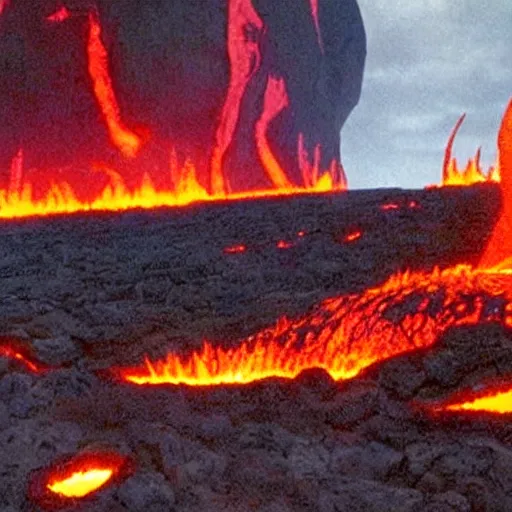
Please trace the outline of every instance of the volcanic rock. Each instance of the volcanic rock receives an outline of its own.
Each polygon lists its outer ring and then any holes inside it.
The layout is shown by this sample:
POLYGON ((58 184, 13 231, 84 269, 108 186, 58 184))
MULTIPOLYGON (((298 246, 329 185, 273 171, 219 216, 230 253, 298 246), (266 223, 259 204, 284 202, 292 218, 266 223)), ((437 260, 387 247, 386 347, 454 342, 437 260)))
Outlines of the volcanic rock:
POLYGON ((29 474, 88 447, 105 446, 135 459, 136 473, 124 480, 110 483, 85 502, 69 504, 69 511, 175 510, 180 511, 254 510, 313 511, 358 510, 365 511, 510 510, 511 481, 509 474, 512 433, 509 416, 431 414, 428 406, 466 387, 478 389, 485 379, 512 375, 509 332, 498 321, 449 330, 434 346, 375 364, 350 381, 336 382, 323 370, 307 370, 292 381, 280 378, 222 386, 137 386, 121 380, 113 368, 140 364, 144 355, 156 360, 170 351, 186 355, 206 338, 228 349, 284 315, 296 317, 327 297, 362 293, 407 266, 422 270, 476 260, 500 204, 494 187, 475 187, 467 190, 427 191, 361 191, 336 196, 292 198, 226 205, 205 205, 183 210, 30 220, 1 226, 2 251, 19 250, 21 264, 32 270, 28 274, 2 277, 0 309, 2 344, 12 338, 52 366, 37 374, 17 359, 0 358, 0 495, 0 509, 39 510, 27 494, 29 474), (53 241, 68 252, 68 272, 55 280, 54 271, 39 254, 56 251, 53 241), (390 216, 379 208, 383 202, 405 197, 416 200, 422 207, 390 216), (357 223, 363 236, 352 244, 343 243, 345 233, 357 223), (462 210, 470 228, 448 235, 462 210), (243 242, 249 249, 243 254, 225 254, 224 247, 243 242), (292 238, 297 246, 278 250, 276 242, 292 238), (487 211, 487 223, 473 219, 473 212, 487 211), (429 236, 411 237, 425 223, 429 236), (46 283, 52 284, 52 299, 47 296, 46 283), (302 229, 308 234, 299 239, 295 234, 302 229), (137 283, 144 292, 137 297, 137 283))

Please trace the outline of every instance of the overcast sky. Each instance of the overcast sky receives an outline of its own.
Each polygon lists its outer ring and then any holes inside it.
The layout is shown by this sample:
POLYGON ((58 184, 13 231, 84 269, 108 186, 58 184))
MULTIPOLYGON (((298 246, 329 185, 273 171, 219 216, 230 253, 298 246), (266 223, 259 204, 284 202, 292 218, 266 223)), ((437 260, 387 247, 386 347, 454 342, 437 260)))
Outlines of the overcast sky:
POLYGON ((502 114, 512 94, 512 0, 358 0, 367 31, 368 53, 361 99, 342 130, 342 157, 351 189, 385 187, 422 188, 426 184, 439 183, 444 149, 449 133, 459 116, 466 111, 467 116, 455 143, 454 155, 462 165, 482 145, 482 163, 488 166, 495 162, 496 154, 496 136, 502 114))

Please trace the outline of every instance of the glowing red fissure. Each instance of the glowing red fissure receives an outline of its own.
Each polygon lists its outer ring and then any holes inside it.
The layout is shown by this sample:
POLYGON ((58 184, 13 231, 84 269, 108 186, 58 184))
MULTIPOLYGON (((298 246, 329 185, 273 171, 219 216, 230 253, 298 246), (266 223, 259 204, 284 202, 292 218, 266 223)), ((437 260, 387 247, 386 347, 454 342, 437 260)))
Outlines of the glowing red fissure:
POLYGON ((132 158, 136 156, 141 146, 141 140, 137 135, 124 126, 121 120, 120 111, 113 87, 109 69, 108 53, 101 39, 101 26, 98 17, 95 13, 91 12, 88 17, 88 37, 87 48, 88 70, 93 86, 94 93, 107 127, 111 141, 126 158, 132 158))
POLYGON ((0 340, 0 356, 18 362, 31 372, 36 374, 41 373, 47 369, 47 366, 36 360, 30 353, 30 351, 19 343, 13 340, 0 340))
POLYGON ((229 191, 229 184, 223 175, 223 162, 224 156, 232 141, 239 118, 241 105, 247 86, 254 74, 258 71, 261 61, 261 57, 257 34, 263 30, 264 25, 253 6, 251 0, 230 0, 228 10, 228 23, 227 44, 230 67, 230 79, 225 101, 216 133, 215 142, 211 164, 211 187, 213 195, 223 195, 229 191), (248 36, 247 31, 249 27, 253 29, 252 38, 248 36))

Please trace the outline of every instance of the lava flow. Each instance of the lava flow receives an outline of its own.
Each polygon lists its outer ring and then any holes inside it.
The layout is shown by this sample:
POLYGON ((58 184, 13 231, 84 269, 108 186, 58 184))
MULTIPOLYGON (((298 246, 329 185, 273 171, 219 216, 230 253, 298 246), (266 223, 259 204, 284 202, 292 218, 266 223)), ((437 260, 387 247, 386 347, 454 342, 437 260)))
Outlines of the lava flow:
POLYGON ((85 452, 56 462, 51 466, 35 472, 32 476, 29 488, 29 495, 34 502, 46 509, 65 507, 70 505, 76 499, 91 495, 103 488, 109 483, 118 482, 134 472, 133 462, 127 457, 112 451, 100 451, 98 452, 85 452))
MULTIPOLYGON (((386 283, 357 294, 327 299, 313 309, 309 314, 297 319, 280 318, 275 325, 261 331, 245 340, 236 348, 225 348, 204 342, 202 349, 187 355, 169 354, 166 360, 153 362, 146 358, 145 364, 137 368, 120 368, 112 371, 126 381, 138 384, 165 384, 207 385, 249 382, 270 377, 293 378, 306 369, 323 368, 336 380, 352 378, 374 363, 411 351, 431 347, 448 328, 494 322, 512 328, 512 274, 506 266, 496 267, 493 260, 506 256, 502 250, 503 242, 497 245, 493 234, 479 268, 460 265, 442 270, 407 272, 392 276, 386 283)), ((512 186, 506 188, 512 177, 512 100, 505 114, 498 138, 498 148, 501 167, 504 172, 503 189, 504 210, 496 229, 507 234, 512 218, 512 186)))

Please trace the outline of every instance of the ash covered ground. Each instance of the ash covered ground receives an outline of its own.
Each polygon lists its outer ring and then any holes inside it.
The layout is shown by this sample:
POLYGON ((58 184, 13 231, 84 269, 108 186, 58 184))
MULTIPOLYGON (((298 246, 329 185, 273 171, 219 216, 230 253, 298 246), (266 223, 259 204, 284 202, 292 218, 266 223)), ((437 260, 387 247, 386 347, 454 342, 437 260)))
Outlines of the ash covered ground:
POLYGON ((272 379, 247 385, 204 388, 170 387, 138 387, 103 379, 101 369, 140 362, 145 353, 154 357, 198 347, 204 338, 228 347, 285 315, 299 315, 324 298, 362 291, 404 268, 425 269, 465 262, 475 264, 496 219, 500 204, 498 187, 490 185, 422 191, 384 190, 220 204, 196 205, 183 209, 60 217, 7 222, 0 225, 0 334, 24 341, 43 362, 59 368, 37 376, 5 358, 0 360, 0 507, 7 512, 40 510, 26 496, 32 471, 49 465, 60 456, 106 445, 134 458, 138 469, 132 476, 70 506, 68 510, 107 511, 341 511, 507 511, 512 509, 512 457, 510 416, 433 416, 410 405, 416 401, 434 400, 492 377, 506 377, 512 369, 511 335, 498 324, 448 331, 434 348, 382 362, 351 381, 336 383, 323 371, 311 370, 292 381, 272 379), (229 254, 224 249, 244 243, 246 252, 229 254), (277 248, 279 240, 293 243, 289 248, 277 248), (349 240, 356 231, 362 237, 349 240))

